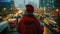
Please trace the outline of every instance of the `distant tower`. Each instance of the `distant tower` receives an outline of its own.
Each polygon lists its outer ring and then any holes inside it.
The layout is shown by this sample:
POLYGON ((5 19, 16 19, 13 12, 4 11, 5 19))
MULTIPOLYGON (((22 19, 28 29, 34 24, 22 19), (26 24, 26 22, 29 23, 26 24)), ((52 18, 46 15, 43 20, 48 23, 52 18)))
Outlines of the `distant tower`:
POLYGON ((50 9, 51 10, 55 9, 54 8, 54 0, 45 0, 45 7, 50 9))
POLYGON ((42 11, 44 8, 44 2, 43 1, 45 0, 39 0, 39 7, 42 11))
POLYGON ((46 11, 46 8, 50 8, 48 9, 53 10, 54 8, 54 0, 39 0, 39 8, 41 9, 42 7, 43 11, 45 9, 46 11))
POLYGON ((28 4, 31 4, 35 7, 33 8, 37 8, 37 3, 33 2, 28 2, 28 4))
POLYGON ((59 8, 60 10, 60 0, 54 0, 54 4, 55 8, 59 8))
POLYGON ((24 6, 25 4, 25 0, 24 1, 24 6))
POLYGON ((25 0, 24 1, 24 9, 25 7, 25 0))
POLYGON ((10 10, 11 5, 10 7, 10 1, 8 0, 9 1, 4 0, 0 0, 0 15, 5 15, 6 14, 7 15, 10 10))
POLYGON ((10 3, 11 8, 10 9, 10 13, 16 13, 13 11, 16 11, 14 0, 10 0, 11 5, 10 3))
POLYGON ((14 8, 15 7, 14 0, 9 1, 11 2, 11 8, 14 8))

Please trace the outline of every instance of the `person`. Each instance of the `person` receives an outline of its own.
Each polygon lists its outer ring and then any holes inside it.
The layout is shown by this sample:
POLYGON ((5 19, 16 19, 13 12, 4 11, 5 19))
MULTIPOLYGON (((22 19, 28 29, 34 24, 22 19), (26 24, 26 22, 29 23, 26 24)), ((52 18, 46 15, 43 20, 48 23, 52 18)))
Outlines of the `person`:
POLYGON ((40 24, 39 20, 33 15, 34 9, 34 8, 31 4, 27 4, 26 7, 26 15, 24 16, 23 17, 20 21, 18 25, 17 26, 17 32, 21 33, 22 34, 43 34, 44 28, 45 27, 41 27, 40 24))

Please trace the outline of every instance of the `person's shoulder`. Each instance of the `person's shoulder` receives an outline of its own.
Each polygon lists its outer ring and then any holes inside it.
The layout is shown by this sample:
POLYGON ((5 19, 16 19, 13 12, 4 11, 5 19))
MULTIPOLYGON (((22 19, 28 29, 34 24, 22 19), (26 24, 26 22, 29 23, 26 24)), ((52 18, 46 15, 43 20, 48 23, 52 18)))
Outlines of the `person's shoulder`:
POLYGON ((26 16, 23 16, 20 21, 24 21, 26 18, 26 16))

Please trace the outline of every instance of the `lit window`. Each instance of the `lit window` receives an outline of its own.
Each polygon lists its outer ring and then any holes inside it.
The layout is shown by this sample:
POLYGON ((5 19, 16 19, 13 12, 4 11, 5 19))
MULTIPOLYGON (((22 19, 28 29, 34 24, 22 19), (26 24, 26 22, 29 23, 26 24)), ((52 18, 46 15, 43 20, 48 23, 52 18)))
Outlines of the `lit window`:
POLYGON ((12 10, 12 8, 9 9, 12 10))
POLYGON ((2 11, 6 11, 6 8, 3 8, 2 11))
POLYGON ((6 8, 3 8, 3 10, 6 10, 6 8))
POLYGON ((13 4, 10 5, 13 6, 13 4))

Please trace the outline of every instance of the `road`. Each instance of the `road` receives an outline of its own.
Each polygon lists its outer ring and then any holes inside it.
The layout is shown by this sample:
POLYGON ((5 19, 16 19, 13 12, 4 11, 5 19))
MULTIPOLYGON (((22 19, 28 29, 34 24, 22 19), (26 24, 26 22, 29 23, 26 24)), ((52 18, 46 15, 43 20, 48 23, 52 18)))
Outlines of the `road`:
MULTIPOLYGON (((49 20, 45 18, 43 21, 44 23, 45 30, 44 31, 46 30, 47 31, 46 34, 59 34, 59 30, 58 26, 56 27, 54 27, 49 24, 49 20)), ((52 21, 53 21, 53 20, 52 19, 52 21)), ((50 21, 50 23, 51 23, 51 22, 50 21)), ((44 33, 44 34, 45 34, 46 33, 44 33)))
POLYGON ((44 25, 44 30, 43 34, 52 34, 50 30, 45 26, 44 25))
MULTIPOLYGON (((52 28, 48 29, 50 28, 46 26, 50 25, 49 24, 47 19, 46 18, 43 20, 44 24, 44 30, 43 34, 52 34, 52 31, 50 29, 52 28)), ((10 32, 7 34, 14 34, 12 33, 17 34, 18 34, 16 31, 14 32, 10 32)), ((41 21, 41 23, 42 23, 42 22, 41 21)))

